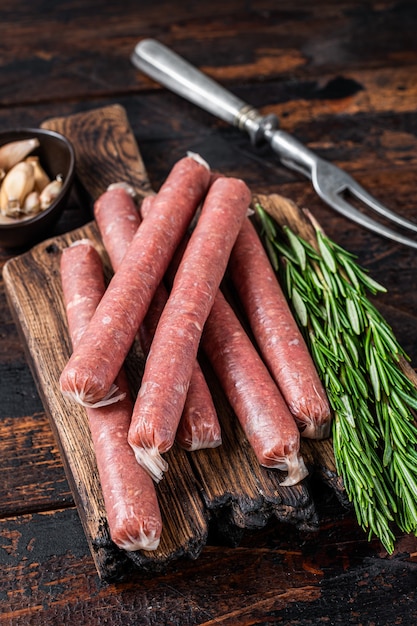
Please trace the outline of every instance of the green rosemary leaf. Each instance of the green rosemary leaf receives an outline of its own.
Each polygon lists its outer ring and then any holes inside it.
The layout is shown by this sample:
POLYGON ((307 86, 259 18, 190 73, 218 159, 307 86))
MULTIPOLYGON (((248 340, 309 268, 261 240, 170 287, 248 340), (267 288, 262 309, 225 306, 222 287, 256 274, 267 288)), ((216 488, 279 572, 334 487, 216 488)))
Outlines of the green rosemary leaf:
POLYGON ((356 368, 348 366, 347 369, 349 380, 351 383, 352 388, 352 392, 356 392, 352 395, 361 395, 366 400, 369 396, 368 386, 364 377, 360 370, 356 368))
POLYGON ((260 204, 256 202, 255 209, 260 219, 263 230, 266 235, 268 239, 272 240, 272 241, 276 239, 277 233, 277 227, 274 220, 268 215, 260 204))
POLYGON ((413 474, 417 474, 417 456, 415 448, 410 454, 409 446, 408 449, 402 453, 402 461, 410 470, 413 474))
POLYGON ((400 414, 400 419, 408 420, 412 417, 410 414, 410 410, 409 403, 402 398, 400 396, 397 392, 396 388, 393 386, 390 393, 391 401, 396 409, 400 414))
POLYGON ((346 326, 343 322, 343 315, 341 309, 338 307, 336 299, 329 295, 329 307, 331 314, 331 324, 333 327, 333 332, 338 335, 341 330, 343 325, 346 326))
POLYGON ((361 331, 361 324, 360 319, 358 314, 358 310, 354 299, 350 297, 346 297, 346 309, 348 318, 352 329, 355 334, 359 335, 361 331))
POLYGON ((353 463, 353 459, 351 455, 345 455, 345 459, 344 457, 347 472, 354 482, 357 489, 365 489, 366 485, 363 480, 363 475, 353 463))
POLYGON ((403 430, 400 428, 398 420, 396 418, 395 412, 388 405, 389 421, 389 432, 388 436, 392 439, 396 449, 406 447, 407 443, 403 430))
POLYGON ((357 255, 347 250, 340 245, 336 242, 332 240, 331 243, 333 249, 336 256, 337 256, 339 263, 341 259, 341 258, 349 260, 350 259, 354 264, 357 260, 357 255))
POLYGON ((372 294, 379 292, 386 292, 386 288, 369 276, 368 272, 359 267, 353 257, 346 256, 343 252, 340 252, 339 259, 346 271, 351 281, 357 288, 361 285, 372 294))
MULTIPOLYGON (((373 484, 374 490, 378 498, 380 504, 384 505, 384 509, 385 517, 392 521, 393 520, 393 516, 388 505, 389 505, 389 497, 386 491, 383 486, 383 482, 382 482, 379 477, 374 479, 373 484)), ((393 501, 390 505, 395 504, 393 501)))
POLYGON ((404 391, 404 390, 400 388, 396 388, 396 390, 398 394, 411 409, 417 410, 417 398, 413 395, 404 391))
POLYGON ((290 245, 295 255, 302 270, 304 270, 306 266, 306 256, 305 247, 301 243, 299 239, 288 227, 284 227, 284 231, 287 236, 290 245))
POLYGON ((378 353, 384 355, 388 354, 387 353, 386 348, 381 336, 376 329, 373 321, 369 319, 370 330, 371 328, 372 334, 372 340, 378 353))
POLYGON ((382 460, 384 467, 388 466, 390 463, 392 459, 393 450, 389 437, 384 440, 384 445, 383 456, 382 460))
POLYGON ((379 375, 375 360, 374 353, 371 349, 369 356, 369 364, 368 362, 370 380, 373 388, 375 399, 378 402, 381 398, 381 391, 379 375))
POLYGON ((328 337, 325 332, 323 326, 320 322, 316 313, 310 311, 310 317, 309 317, 312 330, 311 339, 317 335, 321 341, 324 345, 328 345, 328 337))
POLYGON ((273 269, 277 272, 279 268, 279 265, 278 256, 275 248, 271 242, 271 240, 267 238, 265 241, 265 245, 267 253, 272 265, 273 269))
MULTIPOLYGON (((340 322, 341 327, 343 327, 351 332, 352 329, 347 312, 345 299, 341 297, 337 303, 338 311, 338 315, 340 322)), ((360 322, 361 320, 361 312, 358 308, 358 316, 360 322)))
POLYGON ((298 270, 298 269, 292 266, 292 281, 302 293, 304 293, 306 298, 308 298, 311 291, 311 286, 307 282, 303 275, 298 270))
MULTIPOLYGON (((330 348, 337 360, 339 360, 339 339, 340 333, 334 332, 329 332, 328 337, 330 348)), ((330 327, 327 327, 327 330, 330 330, 330 327)))
POLYGON ((337 289, 339 293, 342 298, 346 298, 347 296, 347 291, 350 287, 350 285, 346 283, 342 275, 336 272, 332 275, 337 285, 337 289))
POLYGON ((321 320, 324 328, 326 320, 326 316, 323 308, 320 302, 316 302, 313 298, 309 299, 309 300, 305 299, 305 304, 307 309, 310 316, 316 316, 317 320, 321 320))
POLYGON ((319 266, 321 273, 322 273, 325 284, 329 291, 334 295, 337 290, 337 284, 336 284, 333 276, 329 271, 326 264, 323 260, 319 260, 319 266))
POLYGON ((317 240, 320 252, 323 259, 329 271, 333 273, 336 273, 337 268, 334 254, 328 239, 324 237, 323 232, 317 229, 317 240))
POLYGON ((352 368, 353 362, 350 354, 349 351, 346 346, 340 338, 339 337, 338 346, 338 355, 341 362, 342 362, 348 367, 352 368))
POLYGON ((314 340, 312 337, 312 341, 316 347, 320 352, 325 359, 327 359, 327 362, 331 362, 334 364, 336 364, 338 360, 337 356, 335 352, 328 349, 326 345, 321 342, 323 341, 321 341, 315 337, 314 336, 314 340))
MULTIPOLYGON (((394 451, 393 456, 393 463, 397 466, 399 470, 399 474, 402 478, 408 489, 413 495, 417 500, 417 484, 415 478, 412 474, 407 466, 403 461, 402 457, 398 452, 394 451)), ((416 515, 416 522, 417 520, 417 513, 416 515)), ((417 511, 417 507, 415 510, 417 511)))
POLYGON ((317 369, 318 369, 319 373, 324 373, 326 369, 326 361, 323 357, 322 353, 319 347, 317 340, 313 336, 312 338, 310 348, 311 353, 317 369))
POLYGON ((403 350, 396 339, 391 328, 383 320, 379 320, 377 324, 377 333, 381 341, 385 345, 385 349, 387 353, 394 355, 399 354, 403 354, 403 350))
POLYGON ((384 293, 386 293, 387 289, 382 285, 380 283, 373 279, 366 273, 359 270, 360 272, 363 285, 373 294, 375 294, 379 292, 384 293))
POLYGON ((343 342, 351 357, 354 365, 358 367, 359 361, 359 356, 358 347, 355 341, 349 332, 344 331, 342 334, 343 342))
POLYGON ((353 427, 352 434, 357 440, 357 433, 355 429, 356 427, 351 401, 349 396, 345 393, 340 396, 341 403, 344 409, 344 416, 349 424, 353 427))
POLYGON ((311 265, 309 265, 306 269, 308 273, 308 277, 314 287, 315 291, 319 294, 321 294, 325 288, 325 286, 320 278, 320 277, 316 270, 311 267, 311 265))
POLYGON ((308 257, 309 262, 317 261, 319 260, 321 255, 320 254, 309 242, 297 236, 299 243, 305 248, 306 258, 308 257))
POLYGON ((297 316, 302 327, 306 327, 308 320, 307 310, 304 302, 298 291, 294 285, 291 294, 291 299, 297 316))
POLYGON ((369 420, 365 420, 361 422, 361 428, 364 438, 364 445, 367 449, 369 455, 371 450, 376 448, 380 439, 380 437, 376 431, 373 424, 369 420))
POLYGON ((332 368, 328 368, 325 373, 325 377, 327 378, 329 386, 331 384, 332 389, 333 393, 341 394, 343 392, 343 388, 337 376, 333 370, 332 368))
POLYGON ((387 396, 389 396, 391 388, 389 381, 388 373, 389 369, 386 366, 386 364, 378 351, 374 345, 372 350, 380 381, 380 385, 384 390, 387 396))
POLYGON ((339 255, 338 258, 348 277, 356 291, 360 289, 360 283, 354 270, 354 268, 350 260, 346 258, 342 255, 339 255))
POLYGON ((298 265, 298 260, 296 256, 290 248, 286 245, 276 240, 271 242, 278 254, 283 258, 295 265, 298 265))

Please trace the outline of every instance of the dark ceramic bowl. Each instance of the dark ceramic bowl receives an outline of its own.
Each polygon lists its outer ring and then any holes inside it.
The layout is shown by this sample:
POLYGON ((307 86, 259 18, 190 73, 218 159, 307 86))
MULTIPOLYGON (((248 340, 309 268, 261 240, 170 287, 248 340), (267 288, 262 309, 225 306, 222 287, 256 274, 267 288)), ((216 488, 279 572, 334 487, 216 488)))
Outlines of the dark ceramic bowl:
POLYGON ((30 155, 37 155, 44 169, 51 179, 55 179, 60 174, 63 178, 63 186, 58 196, 48 208, 31 217, 0 224, 0 246, 7 248, 15 248, 27 246, 28 244, 35 243, 48 237, 52 227, 59 219, 67 203, 75 174, 75 157, 74 150, 70 142, 62 135, 56 132, 37 128, 23 128, 0 132, 0 145, 10 142, 33 137, 39 139, 39 145, 30 155))

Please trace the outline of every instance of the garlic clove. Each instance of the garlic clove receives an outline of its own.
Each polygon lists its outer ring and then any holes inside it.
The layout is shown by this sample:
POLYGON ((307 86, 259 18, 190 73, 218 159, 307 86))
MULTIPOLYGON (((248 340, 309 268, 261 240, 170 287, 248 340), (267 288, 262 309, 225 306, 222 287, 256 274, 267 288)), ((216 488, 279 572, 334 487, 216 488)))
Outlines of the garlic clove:
POLYGON ((40 194, 40 204, 42 210, 48 208, 57 197, 61 191, 63 183, 63 179, 62 175, 59 175, 45 187, 40 194))
POLYGON ((16 218, 20 218, 22 215, 22 210, 18 202, 14 200, 13 200, 8 203, 7 207, 4 212, 5 217, 16 218))
POLYGON ((25 160, 33 166, 35 179, 35 189, 40 193, 51 181, 50 177, 47 174, 41 164, 38 156, 28 156, 25 160))
POLYGON ((39 192, 35 189, 28 194, 25 199, 22 208, 22 212, 25 216, 34 215, 40 212, 41 208, 40 200, 40 196, 39 192))
POLYGON ((21 161, 11 168, 5 177, 2 183, 0 193, 0 209, 3 214, 7 215, 9 210, 15 210, 23 205, 25 197, 33 190, 35 180, 33 166, 25 161, 21 161))
POLYGON ((36 148, 40 145, 38 138, 29 138, 29 139, 13 141, 0 146, 0 168, 8 172, 14 165, 23 160, 36 148))

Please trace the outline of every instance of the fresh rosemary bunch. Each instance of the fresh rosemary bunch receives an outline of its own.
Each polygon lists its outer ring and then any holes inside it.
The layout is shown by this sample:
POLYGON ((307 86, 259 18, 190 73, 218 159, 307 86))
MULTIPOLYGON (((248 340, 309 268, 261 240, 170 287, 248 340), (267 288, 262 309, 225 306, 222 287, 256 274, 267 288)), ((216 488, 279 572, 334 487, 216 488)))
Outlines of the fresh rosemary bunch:
POLYGON ((316 246, 311 245, 287 226, 278 227, 277 222, 258 204, 255 209, 261 225, 261 236, 304 336, 328 396, 334 415, 332 434, 336 467, 343 480, 347 495, 353 504, 358 522, 370 537, 377 536, 389 554, 393 552, 395 539, 393 522, 404 532, 417 533, 417 430, 414 412, 417 408, 417 389, 401 368, 401 359, 407 359, 391 328, 367 297, 387 290, 374 280, 357 263, 354 256, 328 238, 314 221, 316 246))

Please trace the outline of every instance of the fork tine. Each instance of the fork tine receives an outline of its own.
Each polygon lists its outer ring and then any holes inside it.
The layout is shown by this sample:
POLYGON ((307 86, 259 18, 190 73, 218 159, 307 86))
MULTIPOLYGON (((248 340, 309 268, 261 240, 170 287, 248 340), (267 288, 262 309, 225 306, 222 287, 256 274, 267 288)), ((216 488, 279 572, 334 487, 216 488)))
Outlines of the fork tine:
POLYGON ((318 188, 316 190, 322 199, 334 209, 341 214, 360 225, 382 236, 407 246, 417 249, 417 241, 403 235, 371 218, 360 211, 353 206, 336 193, 335 194, 323 193, 323 191, 318 188))
POLYGON ((411 225, 417 233, 417 225, 402 218, 379 203, 372 195, 367 193, 350 175, 336 166, 320 158, 316 158, 313 163, 311 178, 314 188, 320 197, 336 211, 360 225, 380 235, 397 242, 408 246, 417 249, 417 241, 406 236, 373 219, 355 207, 343 198, 341 194, 345 191, 349 191, 368 207, 401 225, 411 225))
POLYGON ((349 185, 347 188, 352 194, 374 211, 386 218, 399 225, 414 232, 417 232, 417 224, 405 218, 389 209, 381 203, 358 183, 354 179, 349 176, 349 185))

